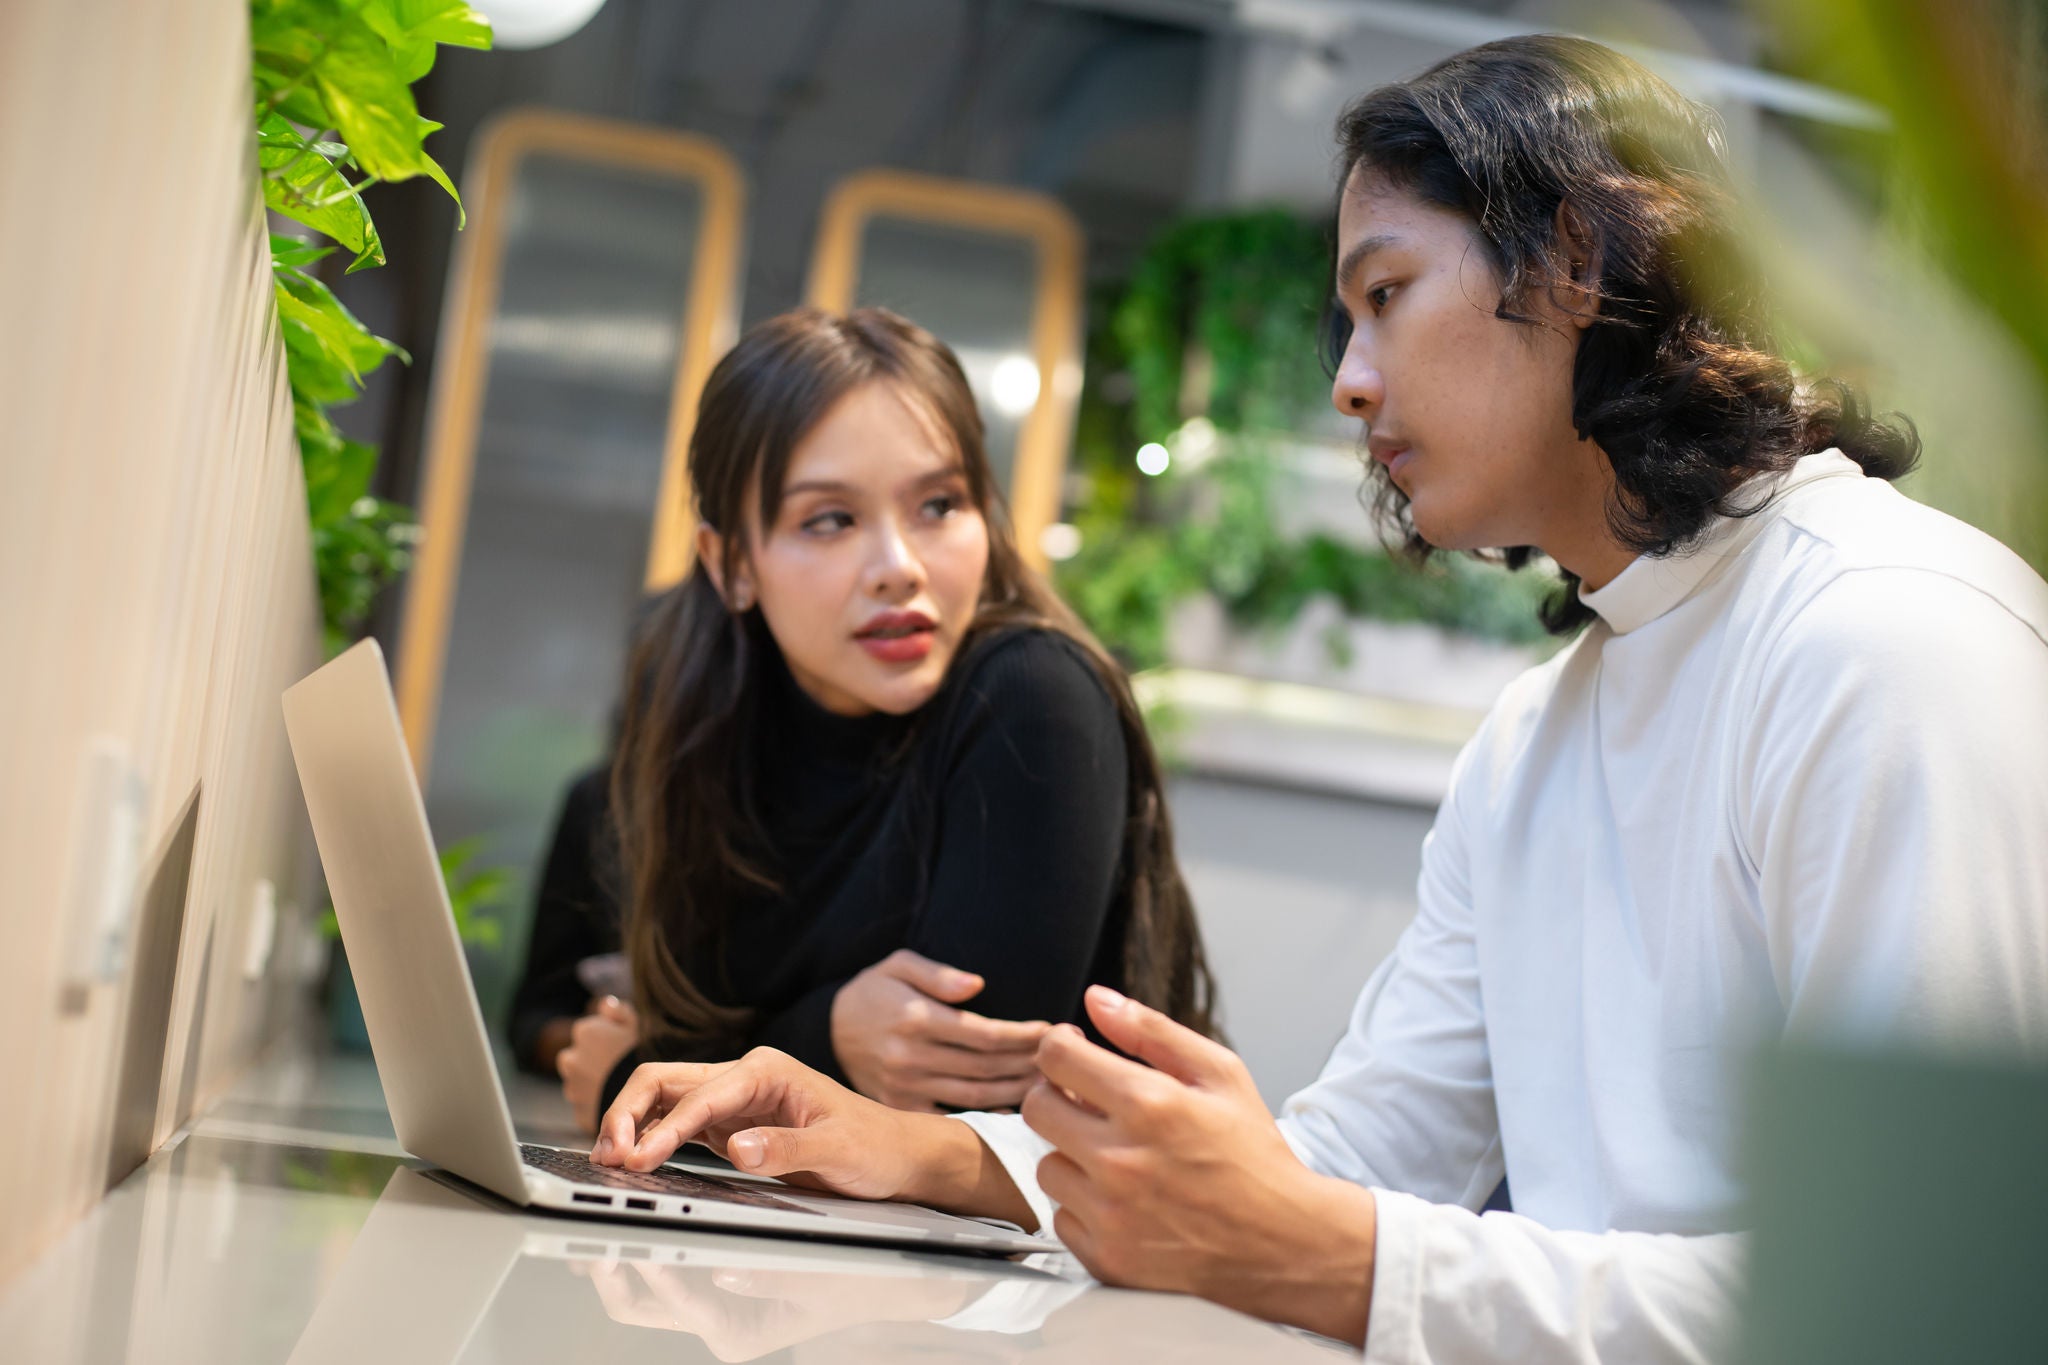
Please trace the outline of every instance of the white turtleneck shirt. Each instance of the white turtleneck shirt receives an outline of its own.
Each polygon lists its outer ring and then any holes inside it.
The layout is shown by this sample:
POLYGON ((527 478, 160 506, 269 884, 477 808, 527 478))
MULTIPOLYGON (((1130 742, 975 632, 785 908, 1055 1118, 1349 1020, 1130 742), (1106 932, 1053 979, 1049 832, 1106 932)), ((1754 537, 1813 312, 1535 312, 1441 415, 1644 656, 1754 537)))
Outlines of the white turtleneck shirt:
MULTIPOLYGON (((1737 1162, 1742 1068, 1755 1045, 1784 1037, 2048 1053, 2048 588, 2019 558, 1982 533, 1921 505, 1829 450, 1744 490, 1755 514, 1719 520, 1684 554, 1638 560, 1584 601, 1598 617, 1568 648, 1506 689, 1463 754, 1424 849, 1416 918, 1362 992, 1349 1027, 1317 1081, 1285 1103, 1281 1130, 1309 1167, 1374 1189, 1379 1230, 1365 1359, 1378 1362, 1692 1361, 1726 1356, 1741 1265, 1737 1162), (1476 1213, 1505 1174, 1515 1212, 1476 1213)), ((1014 1117, 967 1116, 1050 1226, 1034 1167, 1048 1148, 1014 1117)))

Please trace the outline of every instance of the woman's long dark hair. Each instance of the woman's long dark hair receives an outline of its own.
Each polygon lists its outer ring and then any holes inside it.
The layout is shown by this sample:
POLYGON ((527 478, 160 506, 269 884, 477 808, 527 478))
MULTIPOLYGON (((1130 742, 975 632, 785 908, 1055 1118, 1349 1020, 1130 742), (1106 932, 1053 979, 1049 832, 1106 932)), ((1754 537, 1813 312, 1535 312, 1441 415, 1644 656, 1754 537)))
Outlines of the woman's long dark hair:
MULTIPOLYGON (((1337 124, 1343 175, 1404 192, 1471 220, 1503 288, 1496 316, 1533 324, 1525 305, 1539 290, 1590 290, 1599 313, 1578 344, 1571 415, 1579 435, 1600 445, 1616 477, 1607 520, 1621 543, 1642 555, 1669 555, 1691 544, 1714 518, 1758 511, 1733 495, 1743 481, 1834 445, 1874 476, 1893 480, 1911 469, 1919 453, 1918 435, 1905 419, 1881 420, 1868 413, 1847 386, 1831 381, 1802 384, 1775 345, 1759 274, 1742 248, 1720 119, 1634 61, 1595 42, 1538 34, 1488 43, 1448 58, 1414 79, 1376 89, 1349 106, 1337 124), (1585 274, 1575 278, 1561 266, 1582 256, 1585 274), (1574 241, 1559 240, 1566 214, 1575 227, 1574 241)), ((1431 552, 1408 518, 1407 500, 1376 465, 1378 507, 1417 559, 1431 552)), ((1564 589, 1543 613, 1548 628, 1566 634, 1591 618, 1567 572, 1564 589)), ((1333 370, 1350 338, 1343 311, 1332 308, 1326 339, 1333 370)), ((1513 568, 1529 561, 1531 549, 1503 547, 1513 568)))
MULTIPOLYGON (((757 526, 774 524, 791 455, 840 398, 867 384, 890 383, 950 440, 962 459, 971 498, 988 523, 989 560, 980 600, 953 669, 996 633, 1023 627, 1055 632, 1080 647, 1114 701, 1126 744, 1128 798, 1112 923, 1123 922, 1122 983, 1126 993, 1207 1034, 1214 1034, 1213 989, 1191 903, 1176 861, 1160 769, 1126 676, 1019 553, 987 459, 980 415, 956 356, 929 332, 886 310, 867 308, 839 318, 811 308, 780 315, 751 329, 711 373, 703 392, 688 459, 698 516, 723 533, 722 581, 732 583, 747 547, 749 498, 758 495, 757 526)), ((699 564, 655 605, 633 648, 611 793, 627 892, 625 942, 647 1036, 738 1042, 754 1011, 716 999, 725 984, 695 981, 681 963, 721 960, 724 931, 735 901, 779 885, 762 823, 751 742, 763 685, 777 647, 758 609, 732 610, 699 564)))

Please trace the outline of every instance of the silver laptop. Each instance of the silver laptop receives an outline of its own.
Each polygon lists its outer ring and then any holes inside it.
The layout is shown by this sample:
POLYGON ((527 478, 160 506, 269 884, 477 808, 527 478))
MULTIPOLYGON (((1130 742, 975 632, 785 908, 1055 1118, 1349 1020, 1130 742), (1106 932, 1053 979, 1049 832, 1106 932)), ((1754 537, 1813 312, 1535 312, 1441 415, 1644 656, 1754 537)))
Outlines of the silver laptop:
POLYGON ((1007 1225, 953 1216, 911 1205, 850 1200, 811 1193, 778 1182, 669 1165, 645 1174, 592 1165, 582 1151, 518 1143, 451 912, 381 651, 366 639, 283 693, 287 730, 397 1139, 408 1152, 518 1205, 594 1217, 997 1254, 1055 1251, 1059 1245, 1007 1225))

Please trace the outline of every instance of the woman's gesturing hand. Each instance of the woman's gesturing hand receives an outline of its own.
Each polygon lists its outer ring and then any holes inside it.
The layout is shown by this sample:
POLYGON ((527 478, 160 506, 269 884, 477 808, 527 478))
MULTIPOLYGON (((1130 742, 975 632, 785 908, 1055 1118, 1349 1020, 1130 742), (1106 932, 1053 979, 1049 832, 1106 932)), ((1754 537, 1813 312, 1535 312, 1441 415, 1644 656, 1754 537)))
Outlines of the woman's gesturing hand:
POLYGON ((1287 1146, 1241 1060, 1223 1046, 1104 986, 1088 990, 1086 1007, 1103 1036, 1130 1057, 1096 1046, 1070 1025, 1051 1031, 1038 1055, 1045 1079, 1023 1102, 1025 1122, 1059 1149, 1038 1167, 1041 1189, 1060 1205, 1054 1230, 1090 1271, 1107 1284, 1193 1293, 1262 1317, 1363 1344, 1373 1276, 1377 1210, 1369 1190, 1309 1171, 1287 1146))
POLYGON ((685 1141, 699 1140, 746 1172, 785 1178, 791 1183, 858 1198, 907 1200, 963 1214, 1005 1218, 1029 1227, 1035 1221, 1020 1193, 970 1126, 949 1118, 901 1112, 864 1098, 773 1048, 756 1048, 736 1063, 649 1063, 637 1068, 603 1117, 591 1161, 646 1172, 668 1160, 685 1141))
POLYGON ((639 1025, 635 1008, 611 995, 592 1003, 590 1011, 572 1024, 569 1043, 556 1055, 555 1064, 563 1083, 563 1093, 573 1109, 577 1124, 584 1132, 596 1132, 598 1100, 607 1077, 638 1042, 639 1025))
POLYGON ((932 1114, 942 1106, 973 1110, 1014 1109, 1038 1077, 1034 1053, 1049 1024, 992 1019, 956 1007, 983 990, 983 978, 901 949, 848 981, 836 994, 831 1013, 831 1038, 840 1066, 858 1091, 895 1108, 932 1114))

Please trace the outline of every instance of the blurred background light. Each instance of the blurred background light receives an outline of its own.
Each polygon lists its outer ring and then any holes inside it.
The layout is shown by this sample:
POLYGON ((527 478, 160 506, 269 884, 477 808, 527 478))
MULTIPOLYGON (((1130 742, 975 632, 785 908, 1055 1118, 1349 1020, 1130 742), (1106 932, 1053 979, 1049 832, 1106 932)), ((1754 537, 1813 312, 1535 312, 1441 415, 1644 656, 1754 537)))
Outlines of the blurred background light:
POLYGON ((1036 402, 1041 388, 1041 377, 1037 366, 1030 357, 1016 352, 1002 357, 994 367, 990 382, 991 400, 1001 413, 1011 417, 1020 417, 1029 412, 1036 402))
POLYGON ((475 8, 483 12, 491 22, 495 47, 501 49, 527 49, 546 46, 569 36, 584 27, 603 4, 605 0, 473 0, 475 8))
POLYGON ((1055 522, 1046 526, 1039 536, 1040 548, 1049 560, 1060 562, 1072 559, 1081 550, 1082 536, 1078 527, 1066 522, 1055 522))
POLYGON ((1136 455, 1136 463, 1141 472, 1150 476, 1156 476, 1165 472, 1170 463, 1170 454, 1165 446, 1156 442, 1149 442, 1140 447, 1136 455))
POLYGON ((1180 461, 1184 472, 1199 468, 1219 451, 1219 434, 1213 422, 1208 417, 1196 416, 1185 422, 1172 438, 1171 452, 1180 461))

